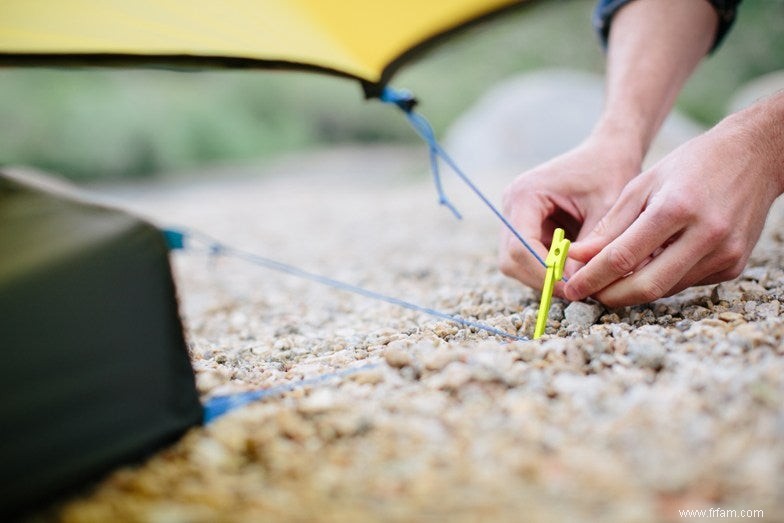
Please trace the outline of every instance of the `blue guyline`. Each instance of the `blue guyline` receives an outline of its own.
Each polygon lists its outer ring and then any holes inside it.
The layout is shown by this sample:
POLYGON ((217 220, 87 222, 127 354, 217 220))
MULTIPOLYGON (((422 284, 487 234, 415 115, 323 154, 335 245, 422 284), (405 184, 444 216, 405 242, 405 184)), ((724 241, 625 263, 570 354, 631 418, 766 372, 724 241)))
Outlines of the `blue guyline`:
POLYGON ((290 265, 222 244, 204 233, 191 230, 169 228, 163 231, 165 237, 171 249, 184 249, 186 245, 186 239, 198 240, 205 244, 208 249, 212 254, 230 256, 266 268, 319 283, 336 289, 354 293, 366 297, 398 306, 486 332, 517 341, 528 341, 527 337, 518 336, 479 322, 471 321, 456 315, 452 315, 430 308, 426 307, 324 276, 306 271, 290 265))
MULTIPOLYGON (((439 158, 446 163, 499 219, 505 226, 543 267, 547 268, 545 261, 531 246, 508 220, 479 189, 446 152, 439 143, 432 127, 426 118, 413 110, 416 100, 410 92, 403 90, 396 90, 386 85, 379 97, 381 101, 397 106, 404 112, 409 122, 416 132, 426 143, 429 150, 431 167, 440 203, 450 209, 457 218, 461 218, 460 214, 446 196, 443 190, 438 164, 439 158)), ((569 281, 564 276, 563 281, 569 281)))
POLYGON ((277 396, 302 388, 316 385, 332 379, 344 377, 379 367, 379 362, 347 369, 273 387, 226 395, 212 397, 206 402, 203 408, 203 420, 206 425, 229 412, 253 402, 270 397, 277 396))

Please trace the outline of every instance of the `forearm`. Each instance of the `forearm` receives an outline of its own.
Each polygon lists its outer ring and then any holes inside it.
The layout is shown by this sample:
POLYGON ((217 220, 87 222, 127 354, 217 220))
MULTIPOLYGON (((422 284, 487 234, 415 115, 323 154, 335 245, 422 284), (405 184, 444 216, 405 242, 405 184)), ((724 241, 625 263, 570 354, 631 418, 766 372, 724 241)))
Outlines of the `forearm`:
POLYGON ((607 80, 604 111, 594 131, 595 134, 612 136, 633 155, 643 158, 655 135, 671 108, 684 83, 713 43, 718 21, 716 13, 709 3, 703 0, 636 0, 620 9, 613 19, 609 37, 607 64, 607 80))
POLYGON ((715 127, 715 132, 726 133, 728 141, 732 141, 745 147, 744 155, 749 159, 748 183, 763 183, 769 185, 769 193, 773 199, 784 192, 784 90, 756 102, 751 106, 727 117, 715 127), (757 181, 751 177, 756 174, 757 181))

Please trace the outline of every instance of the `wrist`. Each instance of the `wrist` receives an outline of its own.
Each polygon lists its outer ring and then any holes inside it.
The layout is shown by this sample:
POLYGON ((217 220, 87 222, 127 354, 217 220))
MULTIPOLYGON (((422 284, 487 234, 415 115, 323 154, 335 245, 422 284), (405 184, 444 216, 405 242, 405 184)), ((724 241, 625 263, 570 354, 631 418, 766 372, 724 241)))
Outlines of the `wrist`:
POLYGON ((717 130, 728 133, 728 139, 737 141, 744 149, 740 152, 750 158, 753 163, 751 169, 759 174, 760 183, 768 184, 775 193, 771 196, 775 198, 784 192, 784 92, 780 92, 764 99, 749 107, 727 117, 717 125, 717 130))
POLYGON ((586 145, 595 149, 599 149, 603 157, 612 161, 617 166, 616 172, 623 175, 624 180, 621 180, 624 184, 639 174, 647 149, 633 128, 602 119, 597 124, 586 139, 586 145))

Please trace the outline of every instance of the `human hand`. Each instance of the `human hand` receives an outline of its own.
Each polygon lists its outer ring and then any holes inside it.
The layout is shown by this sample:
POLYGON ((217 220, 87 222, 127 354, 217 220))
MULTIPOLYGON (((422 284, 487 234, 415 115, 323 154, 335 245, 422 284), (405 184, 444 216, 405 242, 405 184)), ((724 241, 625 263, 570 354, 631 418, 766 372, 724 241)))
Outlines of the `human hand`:
MULTIPOLYGON (((505 189, 503 200, 504 215, 542 258, 546 257, 554 230, 559 227, 564 228, 569 239, 579 239, 585 236, 614 203, 627 181, 639 173, 642 155, 639 147, 628 143, 624 134, 602 132, 593 134, 578 147, 550 161, 520 175, 505 189)), ((505 227, 502 232, 499 253, 499 266, 503 273, 537 289, 541 287, 545 270, 514 236, 505 227)), ((565 270, 567 277, 580 265, 570 259, 565 270)), ((555 294, 563 297, 563 283, 559 282, 555 288, 555 294)))
POLYGON ((587 264, 574 274, 564 289, 567 299, 578 300, 592 295, 611 308, 647 302, 676 293, 690 286, 716 283, 737 277, 744 268, 752 249, 760 236, 769 208, 782 190, 782 123, 773 121, 774 130, 762 125, 754 115, 744 114, 728 118, 706 133, 686 143, 628 184, 617 201, 591 232, 571 247, 569 256, 587 264))

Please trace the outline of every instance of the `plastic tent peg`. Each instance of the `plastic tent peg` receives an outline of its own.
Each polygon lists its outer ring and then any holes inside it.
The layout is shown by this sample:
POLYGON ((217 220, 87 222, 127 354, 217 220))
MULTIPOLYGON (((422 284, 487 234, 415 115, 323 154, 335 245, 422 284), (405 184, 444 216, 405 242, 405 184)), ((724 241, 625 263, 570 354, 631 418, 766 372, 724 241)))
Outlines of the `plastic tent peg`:
POLYGON ((557 228, 554 232, 550 249, 545 260, 546 268, 546 273, 542 291, 542 295, 534 335, 534 339, 538 339, 544 334, 552 298, 555 282, 562 280, 564 269, 570 243, 569 239, 565 239, 565 233, 563 229, 557 228))

